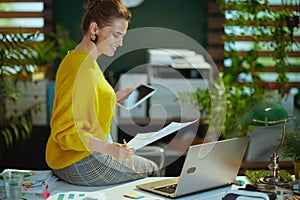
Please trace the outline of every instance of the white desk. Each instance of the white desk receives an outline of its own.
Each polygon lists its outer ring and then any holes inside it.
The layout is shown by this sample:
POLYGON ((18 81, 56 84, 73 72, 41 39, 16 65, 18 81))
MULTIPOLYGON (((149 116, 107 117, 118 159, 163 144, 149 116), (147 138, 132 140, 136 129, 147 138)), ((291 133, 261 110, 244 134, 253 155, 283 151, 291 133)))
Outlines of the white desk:
MULTIPOLYGON (((64 200, 68 199, 69 195, 74 195, 77 197, 84 194, 86 198, 84 199, 86 200, 130 200, 130 198, 125 197, 122 195, 134 192, 145 197, 139 200, 166 200, 170 198, 167 198, 140 190, 135 187, 138 184, 144 183, 156 180, 162 180, 160 179, 171 178, 169 177, 149 177, 139 180, 110 186, 100 187, 88 187, 71 185, 61 181, 57 181, 52 191, 50 197, 46 200, 64 200)), ((222 188, 202 193, 199 193, 182 197, 175 199, 182 200, 193 200, 197 199, 202 200, 209 200, 213 199, 216 200, 220 199, 221 200, 225 193, 227 191, 231 189, 237 189, 237 186, 222 188)), ((34 200, 38 200, 45 199, 40 197, 34 196, 26 199, 34 200)), ((237 180, 242 180, 247 182, 246 177, 237 177, 237 180)), ((80 199, 84 198, 74 198, 75 200, 80 199)))

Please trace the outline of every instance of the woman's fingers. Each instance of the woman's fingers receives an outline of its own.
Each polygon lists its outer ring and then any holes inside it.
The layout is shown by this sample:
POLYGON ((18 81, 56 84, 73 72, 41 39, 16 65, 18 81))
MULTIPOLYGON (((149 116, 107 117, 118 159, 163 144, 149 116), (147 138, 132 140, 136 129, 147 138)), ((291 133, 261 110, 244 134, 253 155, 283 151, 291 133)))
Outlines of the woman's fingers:
POLYGON ((114 143, 115 147, 113 151, 111 152, 112 157, 113 157, 120 162, 124 161, 124 160, 128 159, 134 154, 135 150, 131 148, 128 148, 126 144, 114 143))

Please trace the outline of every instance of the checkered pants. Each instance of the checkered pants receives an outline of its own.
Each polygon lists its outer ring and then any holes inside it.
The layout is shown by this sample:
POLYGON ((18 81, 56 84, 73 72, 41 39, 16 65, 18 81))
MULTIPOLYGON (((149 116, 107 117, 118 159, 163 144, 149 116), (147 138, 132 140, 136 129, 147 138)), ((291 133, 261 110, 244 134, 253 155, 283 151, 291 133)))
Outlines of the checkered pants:
POLYGON ((159 176, 159 171, 158 167, 154 162, 139 156, 135 155, 131 156, 134 166, 133 170, 128 159, 121 163, 112 158, 111 156, 95 152, 78 162, 70 166, 60 169, 53 170, 53 172, 56 176, 65 181, 72 184, 86 186, 101 186, 135 180, 150 176, 159 176))

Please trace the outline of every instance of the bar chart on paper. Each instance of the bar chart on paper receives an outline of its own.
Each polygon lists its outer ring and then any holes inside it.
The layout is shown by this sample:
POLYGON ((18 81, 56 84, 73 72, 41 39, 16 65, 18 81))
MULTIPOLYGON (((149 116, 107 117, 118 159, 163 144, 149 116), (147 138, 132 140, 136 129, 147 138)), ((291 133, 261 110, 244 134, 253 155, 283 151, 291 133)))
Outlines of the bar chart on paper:
POLYGON ((68 192, 64 193, 59 193, 49 197, 47 200, 77 200, 92 199, 99 200, 97 199, 102 199, 103 195, 102 193, 98 192, 68 192))

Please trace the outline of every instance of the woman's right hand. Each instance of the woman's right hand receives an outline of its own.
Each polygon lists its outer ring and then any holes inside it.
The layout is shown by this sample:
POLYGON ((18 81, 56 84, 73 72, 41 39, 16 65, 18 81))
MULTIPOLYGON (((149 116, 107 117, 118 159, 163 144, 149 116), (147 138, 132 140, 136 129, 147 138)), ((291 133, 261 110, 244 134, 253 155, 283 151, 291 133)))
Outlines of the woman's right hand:
POLYGON ((130 158, 135 152, 136 151, 132 148, 128 148, 127 145, 127 144, 114 143, 110 143, 105 141, 103 141, 94 137, 91 137, 89 143, 89 149, 93 151, 99 152, 110 155, 111 156, 118 161, 121 162, 125 160, 130 158))
POLYGON ((121 162, 127 159, 131 159, 130 158, 135 152, 136 151, 132 148, 128 148, 126 144, 115 143, 111 143, 111 145, 109 149, 108 154, 110 155, 115 159, 120 162, 121 162))

